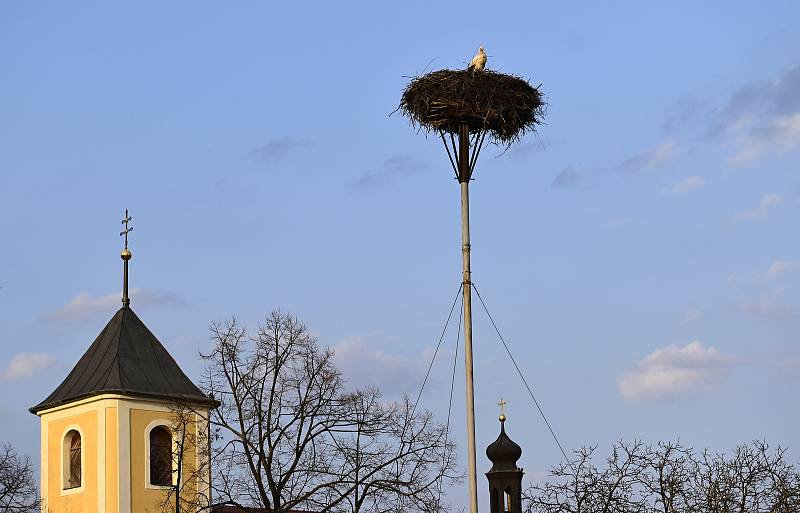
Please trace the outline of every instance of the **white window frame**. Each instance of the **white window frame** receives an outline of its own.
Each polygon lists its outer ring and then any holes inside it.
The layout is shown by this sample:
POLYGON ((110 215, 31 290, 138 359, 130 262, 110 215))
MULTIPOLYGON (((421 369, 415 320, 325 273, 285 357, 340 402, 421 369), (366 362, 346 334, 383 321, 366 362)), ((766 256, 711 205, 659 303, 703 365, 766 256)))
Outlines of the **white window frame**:
POLYGON ((67 426, 62 433, 61 440, 61 478, 60 495, 63 496, 81 493, 85 490, 85 465, 86 459, 85 443, 86 439, 82 429, 79 425, 73 424, 67 426), (77 487, 67 488, 70 475, 70 447, 68 447, 67 436, 71 431, 75 431, 79 434, 81 441, 81 471, 80 480, 81 484, 77 487))
POLYGON ((164 427, 170 433, 171 439, 170 447, 171 451, 174 444, 174 435, 173 430, 170 426, 170 421, 166 419, 156 419, 148 424, 144 431, 145 445, 145 488, 159 490, 164 490, 173 489, 177 482, 178 475, 177 470, 177 462, 172 452, 172 486, 155 485, 151 483, 150 472, 150 434, 153 429, 157 427, 164 427))

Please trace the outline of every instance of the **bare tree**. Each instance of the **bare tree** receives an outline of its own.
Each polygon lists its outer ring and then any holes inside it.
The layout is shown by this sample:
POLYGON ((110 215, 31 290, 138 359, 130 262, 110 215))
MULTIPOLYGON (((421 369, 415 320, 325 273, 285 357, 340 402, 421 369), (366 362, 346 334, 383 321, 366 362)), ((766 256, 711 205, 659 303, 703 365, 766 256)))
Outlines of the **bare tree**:
POLYGON ((691 511, 689 493, 690 489, 689 484, 691 476, 691 451, 681 445, 679 441, 674 442, 659 442, 656 446, 645 451, 644 460, 645 471, 641 474, 641 483, 644 495, 653 512, 658 513, 687 513, 691 511))
POLYGON ((575 452, 577 461, 561 463, 550 471, 555 481, 529 487, 524 494, 528 512, 547 513, 622 513, 642 511, 642 500, 635 487, 643 471, 645 459, 645 445, 638 440, 631 443, 618 442, 613 448, 611 455, 607 458, 605 468, 599 468, 591 461, 596 448, 584 448, 575 452))
POLYGON ((729 513, 733 511, 733 493, 730 480, 727 474, 727 464, 722 456, 706 449, 698 456, 692 455, 691 492, 691 505, 694 510, 710 513, 729 513))
POLYGON ((560 513, 564 512, 583 513, 594 511, 597 493, 597 487, 600 480, 599 471, 591 461, 596 447, 585 447, 575 452, 575 457, 572 463, 562 462, 551 469, 550 474, 553 479, 542 484, 534 484, 525 490, 523 497, 527 504, 526 510, 530 513, 560 513))
POLYGON ((730 456, 705 450, 699 453, 676 442, 662 442, 653 447, 637 442, 629 444, 616 443, 604 469, 599 469, 592 464, 593 449, 584 449, 576 453, 576 462, 559 464, 551 470, 551 480, 531 486, 526 490, 527 510, 532 513, 621 513, 634 512, 675 513, 784 513, 800 511, 800 471, 785 460, 786 450, 780 447, 772 452, 766 442, 756 441, 738 446, 730 456))
POLYGON ((429 412, 417 411, 407 398, 399 403, 383 403, 379 392, 373 389, 349 391, 329 349, 322 348, 301 322, 289 313, 273 312, 252 338, 235 320, 211 326, 215 347, 207 354, 202 355, 206 362, 205 390, 222 402, 210 419, 215 440, 213 457, 215 470, 214 489, 218 503, 269 508, 276 513, 285 513, 292 509, 307 508, 321 513, 369 511, 379 513, 413 508, 429 508, 431 496, 439 478, 456 480, 454 448, 443 425, 436 423, 429 412))
POLYGON ((769 445, 764 441, 755 441, 754 446, 765 470, 765 475, 764 479, 768 482, 766 494, 767 496, 766 503, 769 511, 773 513, 786 513, 800 511, 800 471, 794 466, 788 463, 785 458, 787 449, 779 446, 770 454, 769 445))
POLYGON ((337 484, 325 490, 320 499, 316 497, 309 503, 315 511, 322 510, 327 503, 341 503, 336 509, 353 513, 365 512, 376 513, 411 510, 424 511, 442 510, 440 480, 455 481, 462 477, 454 472, 457 464, 454 444, 447 437, 447 427, 436 423, 431 412, 416 412, 413 404, 407 396, 402 401, 385 404, 380 402, 381 394, 376 388, 350 394, 351 403, 349 407, 356 422, 354 430, 329 437, 334 448, 337 484))
POLYGON ((41 503, 38 493, 38 489, 34 477, 34 465, 28 456, 17 453, 10 443, 6 442, 0 446, 0 511, 11 513, 24 513, 38 511, 41 503))
POLYGON ((199 410, 189 403, 177 403, 170 404, 170 433, 172 437, 171 459, 172 463, 172 486, 165 490, 158 508, 164 513, 196 513, 210 510, 212 506, 211 497, 210 468, 210 450, 208 430, 208 418, 204 410, 199 410))
POLYGON ((737 447, 729 458, 720 453, 713 454, 706 450, 694 460, 693 485, 693 508, 714 513, 776 512, 800 511, 800 471, 785 460, 786 449, 779 446, 772 452, 765 441, 755 441, 751 444, 744 444, 737 447))

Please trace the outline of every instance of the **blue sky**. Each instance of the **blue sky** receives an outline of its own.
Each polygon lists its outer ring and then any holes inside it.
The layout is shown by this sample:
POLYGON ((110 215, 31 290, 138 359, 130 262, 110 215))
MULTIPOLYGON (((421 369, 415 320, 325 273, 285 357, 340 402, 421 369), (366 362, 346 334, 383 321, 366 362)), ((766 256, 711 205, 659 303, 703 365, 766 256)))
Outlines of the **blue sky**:
MULTIPOLYGON (((119 222, 126 207, 133 215, 132 306, 193 378, 200 374, 197 351, 209 345, 208 323, 235 315, 253 327, 274 307, 302 316, 323 343, 334 347, 352 385, 379 384, 389 397, 416 392, 460 279, 458 190, 438 140, 416 133, 394 110, 408 77, 426 70, 464 66, 480 43, 487 48, 489 67, 540 82, 549 104, 547 124, 506 153, 492 146, 481 154, 472 188, 473 277, 566 447, 599 443, 601 451, 618 438, 673 439, 722 450, 757 437, 790 446, 799 460, 800 324, 800 67, 799 7, 792 1, 555 4, 440 2, 288 4, 187 2, 116 4, 105 2, 7 2, 0 5, 0 237, 0 388, 0 437, 38 455, 38 420, 25 411, 55 388, 118 307, 121 276, 119 222)), ((521 464, 536 478, 560 457, 483 315, 476 313, 475 332, 478 444, 482 448, 496 437, 496 403, 501 395, 509 402, 509 433, 525 448, 521 464)), ((454 338, 449 336, 424 403, 445 415, 454 338)), ((457 377, 454 432, 463 449, 463 376, 457 377)))

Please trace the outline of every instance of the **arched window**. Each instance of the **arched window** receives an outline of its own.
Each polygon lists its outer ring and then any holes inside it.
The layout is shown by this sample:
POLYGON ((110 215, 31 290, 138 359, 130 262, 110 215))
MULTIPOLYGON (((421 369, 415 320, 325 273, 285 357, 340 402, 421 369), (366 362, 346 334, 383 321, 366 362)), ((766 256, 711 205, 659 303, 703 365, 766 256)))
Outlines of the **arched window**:
POLYGON ((81 449, 81 434, 76 430, 71 430, 67 432, 64 441, 64 489, 69 489, 81 487, 81 449))
POLYGON ((513 511, 512 496, 512 494, 510 489, 506 489, 504 493, 504 511, 509 513, 513 511))
POLYGON ((156 426, 150 432, 150 484, 161 486, 172 486, 172 438, 169 430, 163 426, 156 426))

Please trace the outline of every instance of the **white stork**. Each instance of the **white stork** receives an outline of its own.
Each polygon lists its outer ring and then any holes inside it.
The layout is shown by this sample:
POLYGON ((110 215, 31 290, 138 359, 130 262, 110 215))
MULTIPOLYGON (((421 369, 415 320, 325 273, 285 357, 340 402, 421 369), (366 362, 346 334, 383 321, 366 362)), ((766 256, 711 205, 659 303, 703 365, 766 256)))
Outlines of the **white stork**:
POLYGON ((487 60, 487 56, 482 46, 480 46, 478 50, 472 59, 468 67, 468 70, 473 71, 483 71, 485 68, 487 60))

